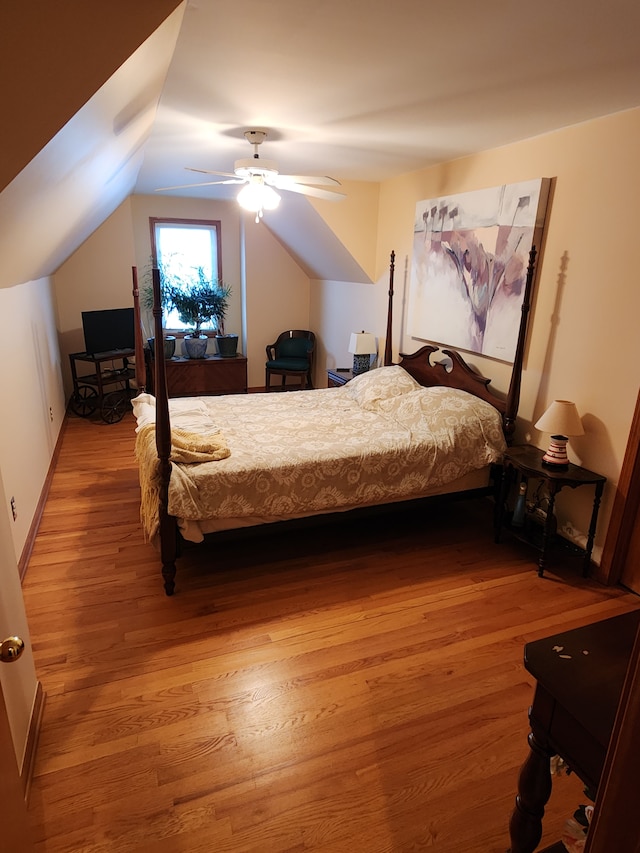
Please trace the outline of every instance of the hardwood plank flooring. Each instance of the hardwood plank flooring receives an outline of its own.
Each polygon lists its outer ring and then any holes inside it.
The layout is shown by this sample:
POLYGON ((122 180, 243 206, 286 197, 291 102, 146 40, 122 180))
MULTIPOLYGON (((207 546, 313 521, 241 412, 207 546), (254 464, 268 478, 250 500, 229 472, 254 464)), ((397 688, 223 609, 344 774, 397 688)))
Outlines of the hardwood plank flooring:
MULTIPOLYGON (((38 672, 47 696, 29 805, 41 853, 176 853, 414 853, 505 853, 519 766, 527 755, 527 712, 534 686, 522 663, 525 642, 636 608, 640 600, 628 592, 581 579, 579 563, 567 555, 554 555, 547 578, 537 578, 534 552, 514 540, 493 544, 489 500, 469 500, 288 532, 221 539, 185 549, 178 568, 176 596, 165 597, 156 552, 144 542, 140 527, 132 416, 115 425, 70 417, 23 589, 38 672)), ((543 845, 557 842, 562 824, 585 798, 577 778, 557 777, 545 820, 543 845)))

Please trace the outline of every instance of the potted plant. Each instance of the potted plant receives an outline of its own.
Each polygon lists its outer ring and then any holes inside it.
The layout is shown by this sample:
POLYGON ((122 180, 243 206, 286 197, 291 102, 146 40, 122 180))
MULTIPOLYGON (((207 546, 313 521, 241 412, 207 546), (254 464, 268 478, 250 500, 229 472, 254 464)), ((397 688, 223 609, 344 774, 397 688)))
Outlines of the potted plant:
POLYGON ((191 330, 184 336, 185 348, 189 358, 204 358, 206 351, 208 336, 202 333, 201 329, 204 324, 215 323, 217 336, 224 336, 224 324, 231 288, 223 282, 208 279, 203 268, 197 267, 193 278, 188 281, 171 279, 165 282, 167 307, 176 311, 180 320, 191 330))
MULTIPOLYGON (((153 335, 154 324, 151 315, 154 304, 154 300, 152 280, 152 261, 150 261, 144 270, 144 283, 140 290, 140 307, 146 312, 142 319, 142 325, 149 336, 146 341, 153 359, 155 352, 155 339, 153 335)), ((166 270, 159 264, 161 291, 161 304, 165 311, 168 306, 167 280, 169 276, 166 270)), ((165 359, 171 359, 175 353, 176 337, 165 333, 163 342, 165 359)))

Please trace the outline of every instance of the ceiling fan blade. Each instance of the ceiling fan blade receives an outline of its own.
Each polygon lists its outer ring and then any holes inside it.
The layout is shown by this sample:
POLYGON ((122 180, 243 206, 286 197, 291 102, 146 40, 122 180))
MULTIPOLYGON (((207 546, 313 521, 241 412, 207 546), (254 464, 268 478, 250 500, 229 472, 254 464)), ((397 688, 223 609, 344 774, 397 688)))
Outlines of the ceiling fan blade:
POLYGON ((347 194, 302 184, 287 183, 286 185, 281 185, 275 184, 276 187, 284 191, 290 191, 325 200, 338 201, 346 197, 347 194))
POLYGON ((225 172, 219 171, 202 169, 190 167, 185 167, 185 169, 191 171, 200 173, 213 175, 231 178, 235 178, 238 176, 234 173, 225 172))
POLYGON ((328 176, 313 176, 291 175, 278 175, 276 179, 301 184, 306 184, 324 186, 341 186, 341 184, 338 180, 328 176))
POLYGON ((245 181, 241 179, 234 179, 232 180, 214 181, 194 183, 172 186, 157 188, 153 191, 157 192, 181 189, 186 188, 203 187, 226 184, 243 184, 245 181))

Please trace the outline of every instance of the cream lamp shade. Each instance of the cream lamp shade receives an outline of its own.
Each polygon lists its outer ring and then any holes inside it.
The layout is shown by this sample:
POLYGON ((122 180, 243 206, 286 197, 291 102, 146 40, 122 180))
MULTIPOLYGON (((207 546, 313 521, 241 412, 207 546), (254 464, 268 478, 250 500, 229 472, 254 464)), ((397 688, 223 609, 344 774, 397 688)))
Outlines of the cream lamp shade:
POLYGON ((543 457, 543 462, 548 465, 566 467, 569 462, 566 448, 569 436, 575 436, 584 435, 584 428, 574 402, 563 400, 554 400, 541 417, 535 424, 535 428, 550 434, 550 445, 543 457))
POLYGON ((351 333, 348 351, 354 356, 353 365, 353 370, 354 376, 369 370, 371 361, 371 355, 377 352, 376 337, 372 334, 363 331, 359 333, 351 333))

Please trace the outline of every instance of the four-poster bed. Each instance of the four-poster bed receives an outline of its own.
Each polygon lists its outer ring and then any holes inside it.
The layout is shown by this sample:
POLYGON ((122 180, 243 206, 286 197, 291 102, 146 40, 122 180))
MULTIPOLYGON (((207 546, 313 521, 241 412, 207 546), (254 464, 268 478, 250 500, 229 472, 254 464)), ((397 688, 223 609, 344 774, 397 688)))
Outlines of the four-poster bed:
MULTIPOLYGON (((431 358, 440 348, 427 344, 411 355, 401 354, 399 365, 392 363, 392 308, 395 253, 391 253, 388 315, 383 367, 357 377, 343 387, 278 394, 256 394, 168 400, 164 360, 155 359, 155 399, 146 393, 141 333, 137 335, 136 380, 141 392, 133 403, 138 424, 136 451, 140 464, 143 524, 147 535, 160 552, 166 595, 173 594, 180 538, 198 542, 209 532, 382 504, 488 486, 491 467, 498 462, 515 427, 536 250, 532 249, 529 259, 517 346, 508 395, 502 399, 488 388, 490 382, 468 366, 458 351, 442 349, 446 361, 434 363, 431 358)), ((155 339, 163 339, 159 272, 153 271, 155 339)), ((140 318, 136 273, 133 269, 136 318, 140 318)))

